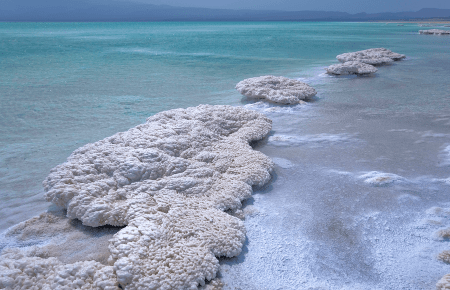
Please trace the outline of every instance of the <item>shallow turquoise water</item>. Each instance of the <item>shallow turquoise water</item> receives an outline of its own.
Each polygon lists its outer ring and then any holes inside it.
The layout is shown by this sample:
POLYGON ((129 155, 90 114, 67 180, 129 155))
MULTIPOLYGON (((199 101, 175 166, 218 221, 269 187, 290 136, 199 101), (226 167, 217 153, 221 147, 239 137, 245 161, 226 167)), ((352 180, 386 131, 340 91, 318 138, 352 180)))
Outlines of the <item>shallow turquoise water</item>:
POLYGON ((274 121, 273 138, 257 148, 278 161, 275 178, 269 189, 257 193, 251 202, 262 214, 246 219, 249 240, 243 255, 234 260, 223 262, 225 281, 236 287, 244 285, 244 289, 355 289, 389 289, 429 289, 444 273, 450 273, 450 267, 432 258, 441 250, 450 247, 431 238, 434 229, 415 226, 431 206, 447 206, 450 196, 450 186, 440 181, 450 177, 450 157, 445 150, 450 143, 450 37, 424 36, 417 33, 420 28, 415 23, 399 27, 382 23, 189 23, 0 23, 0 231, 45 210, 49 204, 43 201, 42 181, 51 168, 63 162, 75 148, 137 125, 156 112, 175 108, 209 104, 245 105, 265 113, 274 121), (234 85, 242 79, 268 74, 298 78, 314 86, 318 92, 317 100, 306 105, 270 111, 265 104, 253 104, 235 92, 234 85), (409 56, 406 60, 380 68, 375 77, 331 77, 323 75, 324 67, 336 63, 336 54, 374 47, 384 47, 409 56), (375 170, 403 176, 408 182, 390 187, 370 187, 358 177, 375 170), (392 234, 386 233, 386 227, 393 228, 392 234), (406 247, 397 240, 408 240, 406 247), (380 239, 390 242, 379 244, 380 239))

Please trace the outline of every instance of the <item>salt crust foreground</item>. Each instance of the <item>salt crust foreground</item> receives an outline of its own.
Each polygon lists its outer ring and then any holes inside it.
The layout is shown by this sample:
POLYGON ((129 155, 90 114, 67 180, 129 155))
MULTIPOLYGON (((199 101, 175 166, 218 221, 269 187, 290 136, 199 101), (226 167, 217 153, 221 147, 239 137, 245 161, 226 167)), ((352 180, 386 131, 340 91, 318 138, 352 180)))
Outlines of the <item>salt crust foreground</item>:
POLYGON ((435 29, 432 29, 428 30, 419 30, 419 34, 434 35, 450 35, 450 30, 443 30, 435 29))
POLYGON ((347 75, 354 74, 358 75, 369 74, 377 72, 378 69, 376 68, 372 65, 357 61, 349 61, 339 64, 337 64, 329 66, 326 70, 328 74, 341 75, 347 75))
POLYGON ((400 60, 406 57, 405 55, 396 53, 389 50, 385 48, 374 48, 360 51, 341 54, 336 57, 339 61, 344 63, 350 61, 356 61, 372 65, 379 65, 391 63, 391 62, 400 60))
MULTIPOLYGON (((440 227, 442 227, 445 225, 441 221, 446 221, 450 215, 450 208, 432 207, 427 210, 426 212, 429 217, 422 222, 429 224, 440 227)), ((442 277, 436 284, 436 290, 450 290, 450 273, 442 277)), ((450 228, 442 228, 435 233, 433 238, 439 241, 443 241, 447 240, 450 236, 450 228)), ((446 263, 450 263, 450 251, 444 250, 436 256, 436 259, 446 263)))
POLYGON ((237 107, 201 105, 193 108, 165 111, 148 118, 146 123, 75 150, 66 162, 54 168, 44 183, 47 200, 67 209, 67 217, 80 219, 84 225, 96 227, 106 224, 126 227, 116 233, 109 242, 110 256, 106 265, 93 261, 84 261, 65 265, 54 258, 42 258, 16 250, 5 250, 0 259, 0 286, 18 289, 31 289, 35 284, 50 289, 77 289, 75 281, 86 279, 81 289, 118 289, 118 285, 128 290, 137 289, 194 289, 215 277, 219 267, 217 256, 233 257, 239 254, 245 240, 245 229, 243 221, 223 211, 239 213, 242 201, 252 194, 252 185, 260 186, 269 181, 273 163, 268 157, 252 149, 248 142, 261 139, 271 131, 271 120, 256 112, 237 107))
POLYGON ((246 79, 240 82, 236 86, 236 88, 241 94, 250 98, 264 99, 270 102, 285 104, 297 104, 316 95, 317 93, 314 88, 300 81, 283 77, 279 77, 270 75, 268 76, 263 76, 246 79))

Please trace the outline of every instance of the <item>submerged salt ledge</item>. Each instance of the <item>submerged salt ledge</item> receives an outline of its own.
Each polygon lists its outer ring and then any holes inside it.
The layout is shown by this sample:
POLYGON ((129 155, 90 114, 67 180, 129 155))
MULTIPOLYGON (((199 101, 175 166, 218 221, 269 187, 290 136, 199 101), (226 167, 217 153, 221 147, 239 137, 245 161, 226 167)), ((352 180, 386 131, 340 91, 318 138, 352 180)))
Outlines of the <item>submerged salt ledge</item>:
POLYGON ((284 77, 270 76, 263 76, 246 79, 240 82, 236 86, 236 88, 241 94, 250 98, 263 99, 271 102, 285 104, 297 104, 302 103, 302 101, 311 98, 317 94, 314 88, 300 81, 284 77))
POLYGON ((323 134, 307 135, 300 136, 294 135, 274 135, 269 137, 268 140, 269 143, 276 146, 292 146, 307 145, 315 146, 326 145, 330 145, 342 143, 355 142, 359 141, 354 134, 331 134, 321 133, 323 134))
POLYGON ((343 63, 351 61, 356 61, 371 65, 379 65, 386 64, 403 59, 406 57, 405 55, 396 53, 389 50, 385 48, 373 48, 369 49, 360 51, 341 54, 336 57, 339 61, 343 63))
POLYGON ((308 107, 304 104, 299 104, 291 106, 286 106, 265 102, 259 101, 257 102, 248 104, 243 107, 245 108, 256 111, 266 114, 264 115, 280 114, 284 115, 285 114, 297 114, 298 112, 307 110, 308 107))
POLYGON ((367 173, 360 176, 359 177, 360 179, 364 179, 364 182, 375 186, 381 186, 391 184, 395 182, 404 181, 402 182, 406 181, 406 179, 398 175, 390 173, 387 173, 375 171, 372 171, 367 173))
MULTIPOLYGON (((108 260, 109 266, 92 265, 101 276, 114 272, 117 276, 117 282, 126 289, 195 289, 206 280, 214 279, 219 266, 217 256, 231 257, 239 254, 245 239, 245 227, 241 220, 224 212, 225 210, 236 211, 241 207, 241 202, 252 194, 252 185, 262 185, 269 180, 273 162, 263 154, 252 149, 248 143, 263 138, 271 130, 271 121, 259 113, 242 108, 203 105, 193 108, 172 110, 160 113, 148 118, 147 122, 125 132, 119 133, 92 144, 88 144, 74 151, 67 162, 55 167, 44 182, 47 200, 66 208, 68 217, 78 219, 88 226, 115 225, 127 225, 109 241, 110 256, 108 260)), ((38 282, 50 287, 49 281, 61 267, 70 266, 58 264, 54 261, 37 257, 29 257, 20 253, 8 254, 1 259, 8 269, 1 272, 2 281, 15 281, 14 288, 26 287, 19 282, 31 278, 29 272, 22 272, 19 266, 28 261, 35 263, 55 265, 36 278, 38 282)))
POLYGON ((450 145, 448 145, 443 149, 442 154, 442 158, 443 160, 441 164, 443 166, 450 166, 450 145))

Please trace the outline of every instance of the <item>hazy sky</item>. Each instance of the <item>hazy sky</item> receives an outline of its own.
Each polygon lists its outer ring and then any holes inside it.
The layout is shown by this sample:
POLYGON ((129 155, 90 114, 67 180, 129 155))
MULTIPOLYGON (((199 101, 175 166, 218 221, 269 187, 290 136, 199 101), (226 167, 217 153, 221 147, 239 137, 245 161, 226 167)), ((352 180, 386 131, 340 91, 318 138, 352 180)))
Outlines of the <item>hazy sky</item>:
POLYGON ((354 13, 363 12, 373 13, 380 12, 416 11, 422 8, 435 8, 450 9, 450 0, 358 0, 219 0, 221 1, 213 0, 124 0, 129 1, 153 4, 163 4, 175 6, 193 7, 216 8, 241 9, 263 9, 286 10, 309 10, 332 11, 338 11, 354 13))

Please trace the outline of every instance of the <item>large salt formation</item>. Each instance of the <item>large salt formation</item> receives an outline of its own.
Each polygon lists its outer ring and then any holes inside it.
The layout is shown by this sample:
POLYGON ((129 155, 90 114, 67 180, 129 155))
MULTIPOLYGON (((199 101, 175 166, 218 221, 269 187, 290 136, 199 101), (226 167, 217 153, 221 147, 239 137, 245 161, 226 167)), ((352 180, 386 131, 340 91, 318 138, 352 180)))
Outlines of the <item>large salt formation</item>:
MULTIPOLYGON (((94 143, 85 145, 73 152, 66 162, 54 168, 44 183, 47 200, 67 209, 67 217, 81 220, 83 224, 95 227, 106 225, 127 226, 114 235, 109 242, 110 255, 107 267, 97 263, 89 264, 91 276, 108 277, 117 276, 116 285, 110 283, 93 289, 117 289, 117 281, 123 289, 194 289, 215 277, 219 267, 217 256, 233 257, 239 254, 245 240, 245 228, 243 222, 231 214, 240 212, 241 201, 251 196, 253 185, 260 186, 269 181, 273 163, 268 157, 252 149, 248 142, 261 139, 271 131, 271 120, 256 112, 237 107, 201 105, 193 108, 172 110, 159 113, 149 118, 144 124, 94 143)), ((2 261, 1 267, 8 263, 7 268, 0 268, 2 281, 9 278, 15 289, 27 288, 20 284, 33 273, 19 269, 26 263, 44 264, 48 261, 51 267, 36 278, 34 284, 40 283, 49 288, 59 269, 66 267, 52 260, 9 253, 2 261)), ((70 264, 67 271, 75 275, 78 269, 83 276, 84 264, 76 265, 70 264)))
POLYGON ((339 64, 337 64, 329 66, 326 70, 328 74, 339 75, 348 75, 352 74, 361 75, 371 74, 377 72, 377 68, 376 68, 372 65, 364 63, 357 61, 350 61, 339 64))
POLYGON ((443 30, 435 29, 432 29, 428 30, 419 30, 419 34, 434 35, 450 35, 450 30, 443 30))
POLYGON ((383 48, 374 48, 355 52, 341 54, 336 57, 339 61, 344 63, 350 61, 356 61, 364 63, 371 65, 380 65, 389 63, 400 60, 406 57, 405 55, 392 52, 393 51, 383 48))
POLYGON ((317 94, 314 88, 300 81, 283 77, 272 76, 270 75, 246 79, 240 82, 236 85, 236 89, 242 94, 250 98, 264 99, 271 102, 286 104, 297 104, 314 96, 317 94))

